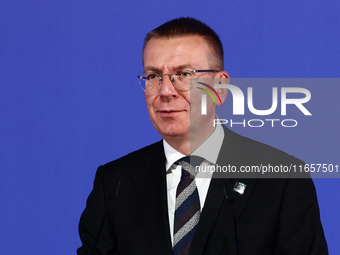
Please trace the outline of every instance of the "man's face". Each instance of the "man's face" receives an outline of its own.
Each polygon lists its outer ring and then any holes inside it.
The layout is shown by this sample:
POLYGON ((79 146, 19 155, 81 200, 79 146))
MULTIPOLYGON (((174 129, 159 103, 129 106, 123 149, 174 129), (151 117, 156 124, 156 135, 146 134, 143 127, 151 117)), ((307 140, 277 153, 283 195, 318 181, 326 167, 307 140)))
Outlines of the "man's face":
MULTIPOLYGON (((208 60, 211 55, 211 51, 205 40, 199 36, 183 36, 185 37, 151 39, 147 44, 144 51, 144 73, 151 71, 161 74, 172 74, 175 70, 185 69, 196 70, 213 69, 208 60)), ((193 100, 197 106, 200 101, 201 91, 197 89, 197 95, 189 91, 178 91, 172 84, 168 76, 164 76, 161 84, 157 93, 152 94, 145 92, 147 106, 150 118, 157 131, 161 134, 164 139, 175 137, 186 140, 190 138, 190 112, 193 108, 193 100)), ((211 119, 215 117, 215 108, 212 109, 205 118, 201 118, 195 123, 191 123, 192 127, 194 125, 203 129, 206 124, 207 118, 211 119)), ((197 75, 200 77, 212 77, 213 73, 204 73, 197 75)))

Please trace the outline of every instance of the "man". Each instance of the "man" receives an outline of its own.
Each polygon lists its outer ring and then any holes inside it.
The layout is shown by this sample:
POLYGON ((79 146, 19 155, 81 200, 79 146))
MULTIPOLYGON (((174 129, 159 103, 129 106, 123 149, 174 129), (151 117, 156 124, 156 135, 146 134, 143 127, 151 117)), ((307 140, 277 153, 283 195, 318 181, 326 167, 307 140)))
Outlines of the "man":
MULTIPOLYGON (((288 164, 303 165, 300 160, 268 146, 240 136, 219 125, 214 128, 212 120, 216 118, 215 105, 208 101, 206 115, 200 114, 198 103, 203 92, 198 89, 190 89, 190 78, 208 78, 228 81, 229 75, 223 69, 223 52, 222 45, 216 33, 203 23, 191 18, 180 18, 168 22, 148 33, 145 39, 143 50, 144 75, 139 76, 145 95, 148 111, 153 125, 162 136, 163 140, 107 164, 98 168, 93 188, 79 224, 79 232, 83 245, 78 250, 78 254, 163 254, 167 255, 188 254, 259 254, 264 255, 269 254, 305 255, 328 254, 327 247, 320 221, 319 212, 314 186, 310 179, 247 179, 235 178, 231 175, 216 179, 215 173, 200 179, 192 170, 197 157, 192 157, 191 161, 184 157, 190 155, 199 156, 197 167, 220 165, 232 166, 269 164, 273 165, 288 164)), ((216 89, 222 104, 227 96, 227 89, 216 89)))

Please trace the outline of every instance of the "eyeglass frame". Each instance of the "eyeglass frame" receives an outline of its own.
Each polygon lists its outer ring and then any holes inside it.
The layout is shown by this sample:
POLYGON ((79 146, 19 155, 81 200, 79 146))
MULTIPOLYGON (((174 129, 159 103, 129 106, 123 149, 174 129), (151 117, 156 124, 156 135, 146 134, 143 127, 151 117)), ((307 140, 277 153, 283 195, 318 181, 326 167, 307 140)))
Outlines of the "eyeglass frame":
MULTIPOLYGON (((161 84, 163 80, 163 76, 167 75, 169 78, 171 83, 174 87, 174 88, 178 89, 174 83, 173 85, 173 82, 171 78, 175 73, 180 71, 182 70, 177 70, 170 74, 162 74, 162 75, 155 72, 156 73, 151 73, 157 75, 159 78, 159 85, 161 84)), ((208 70, 198 70, 186 71, 186 73, 193 74, 197 73, 210 72, 219 72, 221 71, 210 69, 206 69, 208 70)), ((141 80, 146 80, 146 74, 142 74, 144 75, 140 75, 136 77, 139 78, 139 83, 144 92, 147 89, 144 89, 141 83, 141 80)))

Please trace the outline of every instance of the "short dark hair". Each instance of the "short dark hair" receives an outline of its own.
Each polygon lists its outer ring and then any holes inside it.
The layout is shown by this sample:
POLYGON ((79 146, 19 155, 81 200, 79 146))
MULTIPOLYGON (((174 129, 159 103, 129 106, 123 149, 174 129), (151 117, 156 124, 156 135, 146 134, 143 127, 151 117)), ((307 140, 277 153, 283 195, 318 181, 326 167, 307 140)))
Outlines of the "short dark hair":
POLYGON ((143 49, 143 53, 146 46, 150 39, 155 38, 167 38, 196 35, 203 37, 208 44, 212 49, 216 58, 218 67, 221 70, 223 70, 224 66, 223 47, 219 37, 211 28, 204 23, 194 18, 186 17, 181 17, 169 21, 158 27, 153 30, 147 34, 144 40, 143 49))

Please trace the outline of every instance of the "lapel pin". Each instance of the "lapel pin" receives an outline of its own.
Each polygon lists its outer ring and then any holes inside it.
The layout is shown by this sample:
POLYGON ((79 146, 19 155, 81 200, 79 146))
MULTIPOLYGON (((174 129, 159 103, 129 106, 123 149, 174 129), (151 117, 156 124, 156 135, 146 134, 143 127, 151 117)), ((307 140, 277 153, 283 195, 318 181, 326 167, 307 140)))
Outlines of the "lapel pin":
POLYGON ((245 190, 247 185, 241 182, 236 182, 234 186, 233 191, 234 191, 242 195, 243 193, 244 195, 245 190))

